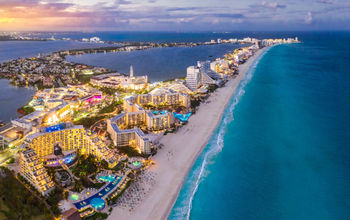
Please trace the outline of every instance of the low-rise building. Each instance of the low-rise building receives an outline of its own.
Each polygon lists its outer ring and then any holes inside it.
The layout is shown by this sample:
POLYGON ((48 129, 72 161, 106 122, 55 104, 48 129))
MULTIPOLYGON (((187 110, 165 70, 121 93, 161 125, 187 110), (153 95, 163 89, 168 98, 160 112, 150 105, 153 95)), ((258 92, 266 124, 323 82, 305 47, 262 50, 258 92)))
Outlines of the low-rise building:
POLYGON ((163 87, 159 88, 157 88, 147 94, 142 94, 138 95, 137 94, 135 98, 132 99, 138 104, 143 105, 155 105, 153 106, 162 105, 180 105, 185 107, 188 108, 190 107, 190 96, 186 93, 182 93, 176 92, 171 89, 163 87))

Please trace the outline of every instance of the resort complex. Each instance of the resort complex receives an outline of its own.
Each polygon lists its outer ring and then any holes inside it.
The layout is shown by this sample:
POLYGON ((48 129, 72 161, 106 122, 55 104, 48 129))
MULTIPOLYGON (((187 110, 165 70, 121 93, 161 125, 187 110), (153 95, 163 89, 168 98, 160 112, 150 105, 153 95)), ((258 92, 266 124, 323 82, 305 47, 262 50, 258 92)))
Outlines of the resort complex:
POLYGON ((83 126, 79 125, 73 126, 73 123, 62 123, 60 124, 48 127, 43 127, 40 132, 35 133, 28 136, 27 137, 24 142, 24 147, 30 148, 34 150, 41 161, 48 166, 58 166, 63 163, 66 164, 72 162, 77 155, 78 154, 83 155, 87 155, 91 154, 100 160, 105 160, 108 164, 109 167, 114 167, 118 161, 118 157, 116 153, 103 144, 97 135, 85 130, 83 126), (55 148, 58 147, 62 150, 59 155, 55 155, 55 148))
POLYGON ((133 69, 132 65, 131 67, 130 65, 130 75, 128 76, 123 75, 119 73, 112 73, 100 75, 91 78, 91 79, 90 83, 95 86, 101 87, 112 88, 120 88, 127 89, 138 90, 146 88, 148 83, 148 79, 147 75, 145 76, 134 76, 133 69))
MULTIPOLYGON (((200 134, 208 135, 205 127, 194 127, 189 119, 198 112, 203 112, 200 104, 207 106, 222 98, 218 92, 211 95, 216 89, 233 92, 241 79, 239 67, 251 57, 261 52, 261 48, 277 44, 298 42, 297 39, 260 40, 251 38, 239 39, 219 39, 212 42, 194 44, 188 43, 178 45, 192 46, 231 43, 250 44, 227 53, 224 57, 213 60, 199 61, 188 67, 185 78, 159 82, 148 82, 148 75, 136 76, 131 65, 129 75, 102 68, 72 63, 65 60, 65 56, 71 53, 77 54, 94 51, 101 52, 112 49, 88 49, 53 53, 49 55, 11 61, 0 65, 3 77, 12 77, 17 85, 37 84, 38 89, 30 102, 18 110, 22 117, 16 118, 0 128, 0 149, 5 156, 9 169, 13 170, 12 176, 45 205, 51 215, 59 219, 83 218, 94 219, 104 218, 112 213, 113 207, 128 207, 131 212, 147 193, 166 189, 161 187, 151 190, 155 181, 153 171, 158 170, 160 165, 170 166, 172 170, 167 171, 171 175, 179 168, 187 169, 173 160, 173 153, 188 146, 188 156, 198 154, 198 149, 191 147, 191 136, 187 139, 186 144, 163 150, 163 146, 174 144, 164 141, 164 137, 175 137, 179 131, 184 137, 196 128, 200 134), (22 73, 21 69, 28 71, 29 77, 22 73)), ((204 110, 207 114, 201 119, 212 126, 217 122, 211 120, 220 115, 221 103, 215 111, 204 110)), ((149 43, 145 46, 121 47, 125 51, 171 45, 149 43)), ((85 40, 94 43, 102 43, 98 37, 85 40)), ((199 138, 202 142, 207 140, 205 136, 199 138)), ((191 135, 197 139, 199 135, 191 135)), ((182 177, 174 180, 179 181, 182 177)))

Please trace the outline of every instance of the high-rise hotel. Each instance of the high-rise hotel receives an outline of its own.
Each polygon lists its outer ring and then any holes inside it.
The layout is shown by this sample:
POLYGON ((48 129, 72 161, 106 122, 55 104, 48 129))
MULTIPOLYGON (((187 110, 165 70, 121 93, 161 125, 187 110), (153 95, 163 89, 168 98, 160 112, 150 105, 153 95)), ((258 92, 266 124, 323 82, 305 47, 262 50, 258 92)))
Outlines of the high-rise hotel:
POLYGON ((53 167, 64 166, 73 162, 77 155, 93 155, 100 160, 105 160, 110 168, 117 165, 120 156, 113 150, 108 148, 98 136, 87 131, 80 125, 74 126, 70 123, 64 123, 58 125, 42 128, 40 132, 30 135, 26 139, 23 147, 26 149, 20 153, 20 171, 21 175, 34 185, 43 195, 47 195, 47 192, 54 186, 50 182, 44 167, 53 167), (59 149, 59 153, 57 155, 57 148, 59 149))
POLYGON ((19 165, 20 174, 38 190, 41 194, 45 196, 49 194, 54 188, 54 183, 44 167, 42 162, 41 162, 33 149, 27 149, 19 153, 20 167, 19 165))

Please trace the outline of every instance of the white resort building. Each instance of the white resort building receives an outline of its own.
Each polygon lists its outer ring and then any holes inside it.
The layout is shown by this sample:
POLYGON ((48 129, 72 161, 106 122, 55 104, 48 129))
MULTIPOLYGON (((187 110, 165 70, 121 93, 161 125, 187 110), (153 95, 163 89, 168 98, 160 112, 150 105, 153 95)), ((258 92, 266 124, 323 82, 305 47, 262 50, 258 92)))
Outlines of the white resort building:
POLYGON ((147 75, 141 76, 134 76, 133 69, 132 65, 130 68, 130 76, 126 76, 122 74, 118 73, 114 73, 99 75, 91 78, 90 83, 95 86, 101 87, 114 88, 120 88, 138 90, 146 88, 148 85, 148 79, 147 75))
POLYGON ((186 82, 189 88, 190 88, 194 91, 198 89, 198 88, 202 86, 215 85, 222 86, 223 82, 220 75, 212 70, 211 71, 210 65, 210 61, 198 61, 196 66, 191 66, 187 68, 187 71, 186 82))

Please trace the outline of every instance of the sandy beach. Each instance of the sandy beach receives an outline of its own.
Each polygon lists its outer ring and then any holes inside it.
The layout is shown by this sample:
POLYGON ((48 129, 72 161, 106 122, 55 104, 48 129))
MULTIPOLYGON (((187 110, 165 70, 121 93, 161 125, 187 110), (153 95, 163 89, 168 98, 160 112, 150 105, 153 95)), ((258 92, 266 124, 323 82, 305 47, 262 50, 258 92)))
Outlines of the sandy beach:
POLYGON ((151 172, 155 174, 152 188, 144 195, 140 204, 131 211, 127 208, 118 206, 114 208, 112 213, 108 219, 136 220, 160 220, 167 219, 180 191, 189 171, 192 167, 197 158, 207 144, 213 133, 217 128, 220 122, 226 107, 229 103, 239 84, 246 74, 252 64, 268 47, 258 51, 245 63, 240 66, 239 71, 239 75, 235 78, 228 81, 224 87, 218 89, 212 93, 206 102, 201 104, 196 113, 189 120, 188 124, 183 127, 174 134, 169 134, 163 137, 160 142, 164 145, 152 159, 157 163, 151 168, 151 172))

